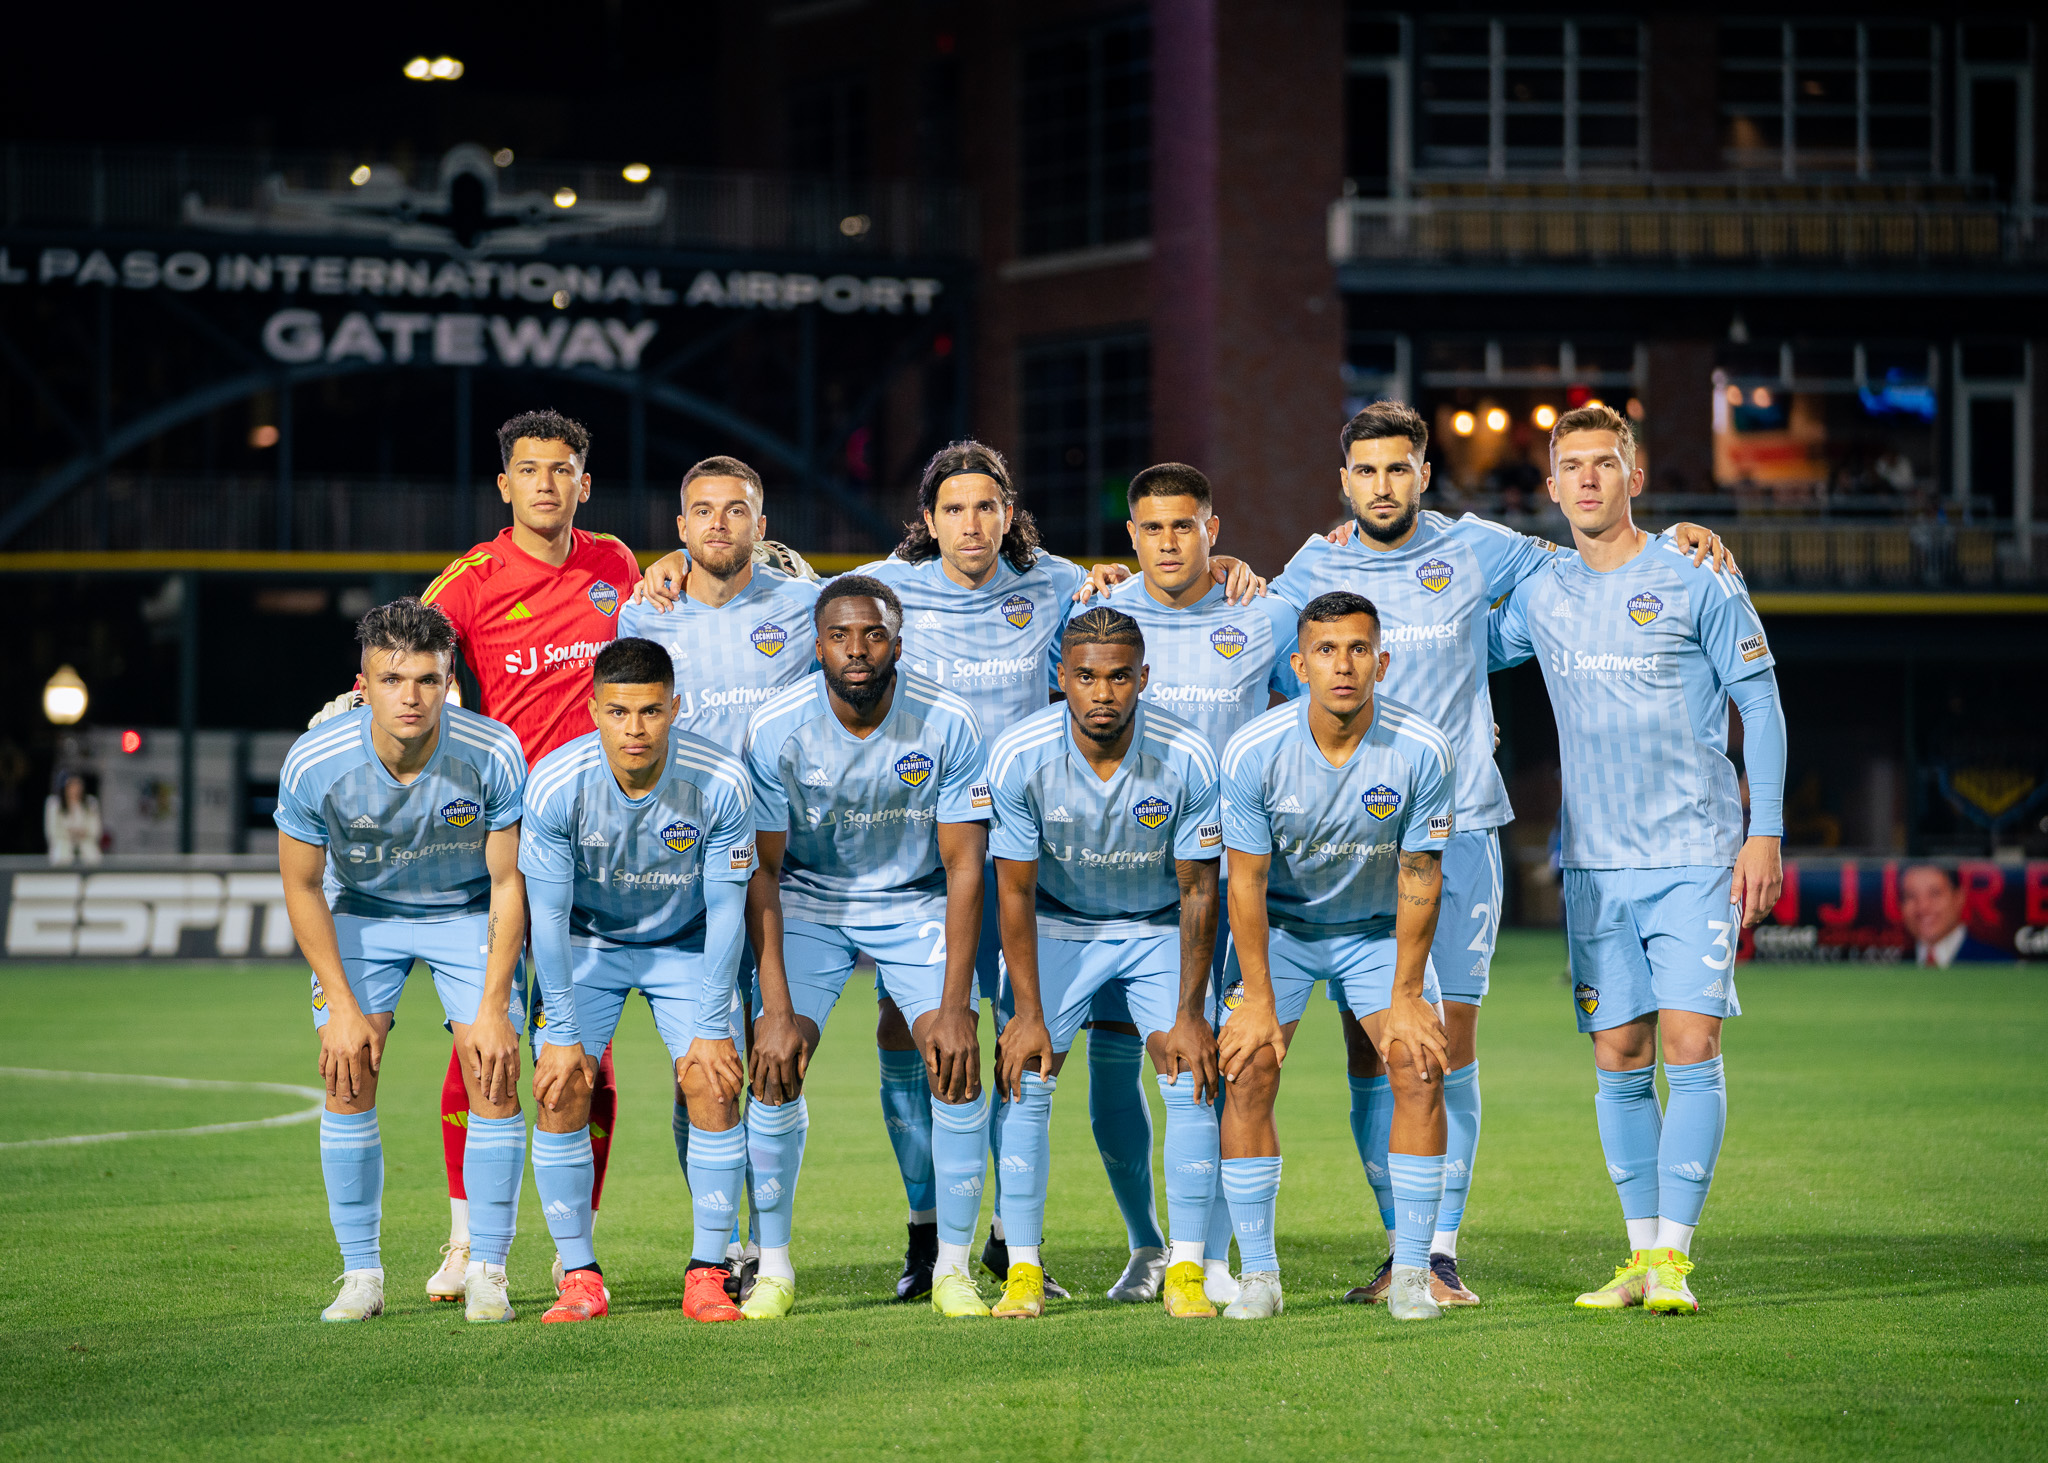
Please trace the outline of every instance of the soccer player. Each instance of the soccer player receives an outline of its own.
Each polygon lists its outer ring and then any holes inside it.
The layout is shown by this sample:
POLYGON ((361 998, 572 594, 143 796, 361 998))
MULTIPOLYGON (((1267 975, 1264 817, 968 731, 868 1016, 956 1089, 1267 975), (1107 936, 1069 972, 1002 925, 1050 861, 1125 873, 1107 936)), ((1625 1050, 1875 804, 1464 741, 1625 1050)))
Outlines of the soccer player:
POLYGON ((1394 1096, 1390 1162, 1397 1212, 1389 1312, 1400 1319, 1431 1319, 1441 1313, 1429 1290, 1428 1249, 1444 1184, 1446 1124, 1442 1078, 1446 1047, 1429 956, 1440 904, 1442 852, 1455 832, 1455 756, 1443 731, 1374 690, 1389 668, 1377 609, 1360 595, 1337 591, 1313 599, 1302 611, 1292 669, 1308 693, 1253 720, 1231 739, 1221 765, 1232 928, 1218 1057, 1228 1085, 1221 1130, 1221 1179, 1242 1256, 1241 1291, 1224 1315, 1236 1319, 1268 1319, 1284 1306, 1273 1226, 1282 1165, 1273 1111, 1285 1051, 1317 979, 1328 979, 1387 1066, 1394 1096))
POLYGON ((833 579, 820 593, 814 611, 820 672, 768 701, 750 724, 746 758, 753 782, 761 870, 749 895, 749 923, 761 969, 753 1030, 758 1049, 786 1053, 795 1037, 803 1058, 766 1074, 757 1053, 755 1094, 747 1114, 766 1251, 772 1225, 786 1234, 797 1171, 793 1156, 768 1154, 773 1140, 802 1123, 801 1073, 861 951, 874 957, 883 991, 908 1021, 928 1092, 936 1235, 931 1305, 946 1316, 988 1316, 968 1270, 968 1248, 977 1227, 987 1156, 988 1107, 980 1083, 973 961, 980 927, 989 802, 979 727, 967 703, 929 680, 901 669, 903 607, 894 590, 874 577, 856 574, 833 579), (780 1193, 763 1202, 766 1174, 776 1167, 780 1193))
POLYGON ((446 703, 457 638, 444 615, 414 599, 402 599, 370 611, 358 625, 365 705, 322 724, 296 741, 281 770, 277 811, 280 867, 293 934, 312 968, 312 1003, 327 1103, 321 1121, 321 1157, 331 1219, 344 1258, 341 1291, 322 1319, 360 1322, 384 1310, 380 1238, 384 1171, 376 1100, 383 1050, 403 987, 415 959, 429 965, 453 1037, 468 1101, 464 1181, 472 1203, 470 1248, 464 1280, 469 1322, 513 1320, 505 1273, 524 1163, 525 1129, 517 1094, 519 1005, 513 986, 527 919, 516 850, 526 767, 517 738, 504 725, 446 703))
MULTIPOLYGON (((670 653, 647 639, 617 639, 596 657, 588 706, 597 729, 547 755, 532 771, 519 857, 533 913, 534 960, 550 1009, 535 1066, 536 1128, 533 1159, 536 1188, 566 1274, 545 1322, 577 1322, 605 1315, 608 1299, 590 1235, 594 1174, 588 1126, 590 1098, 599 1056, 608 1050, 629 993, 644 994, 673 1060, 678 1090, 677 1131, 686 1135, 685 1168, 693 1199, 695 1234, 681 1307, 691 1319, 710 1322, 741 1319, 726 1292, 725 1252, 745 1174, 736 972, 745 938, 746 886, 754 868, 751 788, 742 761, 681 728, 670 653)), ((765 1253, 746 1316, 786 1315, 794 1293, 786 1243, 765 1253)))
POLYGON ((1598 1082, 1596 1113, 1605 1160, 1621 1201, 1631 1252, 1610 1283, 1578 1297, 1580 1307, 1693 1314, 1690 1254, 1727 1121, 1720 1026, 1739 1011, 1733 969, 1740 930, 1759 924, 1780 896, 1785 727, 1766 637, 1738 572, 1699 567, 1672 538, 1636 529, 1629 502, 1644 486, 1630 423, 1609 407, 1590 406, 1562 414, 1552 430, 1550 493, 1571 524, 1575 546, 1517 587, 1489 626, 1496 666, 1538 656, 1558 726, 1563 798, 1560 819, 1565 915, 1577 1024, 1592 1039, 1598 1082), (1742 715, 1751 814, 1746 837, 1737 774, 1726 753, 1730 701, 1742 715), (1670 1105, 1660 1114, 1654 1076, 1660 1034, 1670 1105))
POLYGON ((989 784, 995 807, 989 844, 996 864, 1005 964, 997 1081, 1008 1094, 997 1179, 1010 1260, 997 1317, 1040 1317, 1047 1297, 1039 1248, 1048 1183, 1050 1107, 1059 1072, 1098 992, 1114 988, 1151 1054, 1167 1111, 1166 1166, 1171 1255, 1165 1270, 1165 1308, 1171 1317, 1212 1317, 1217 1313, 1203 1292, 1203 1248, 1217 1161, 1215 1048, 1206 1009, 1217 916, 1217 864, 1222 842, 1215 754, 1194 726, 1139 698, 1147 682, 1145 637, 1133 617, 1099 606, 1070 619, 1063 635, 1060 684, 1067 701, 1040 709, 997 739, 989 753, 989 784))
MULTIPOLYGON (((1340 433, 1340 488, 1353 522, 1334 539, 1312 535, 1271 588, 1297 611, 1322 593, 1346 589, 1369 597, 1382 613, 1382 645, 1391 656, 1385 692, 1445 731, 1457 758, 1456 834, 1443 849, 1443 930, 1434 947, 1451 1047, 1443 1096, 1449 1116, 1449 1155, 1438 1232, 1431 1240, 1432 1291, 1440 1305, 1478 1304, 1458 1273, 1457 1247, 1482 1121, 1475 1031, 1496 944, 1504 882, 1498 830, 1514 816, 1493 755, 1493 718, 1485 664, 1487 608, 1548 561, 1556 546, 1469 514, 1457 519, 1420 509, 1430 478, 1427 423, 1415 409, 1385 400, 1357 413, 1340 433)), ((1394 1213, 1386 1156, 1393 1102, 1389 1077, 1357 1021, 1345 1015, 1354 1136, 1387 1233, 1388 1255, 1370 1282, 1347 1293, 1347 1301, 1382 1302, 1391 1277, 1394 1213)), ((1721 554, 1718 540, 1704 528, 1682 524, 1673 530, 1689 548, 1721 554)))

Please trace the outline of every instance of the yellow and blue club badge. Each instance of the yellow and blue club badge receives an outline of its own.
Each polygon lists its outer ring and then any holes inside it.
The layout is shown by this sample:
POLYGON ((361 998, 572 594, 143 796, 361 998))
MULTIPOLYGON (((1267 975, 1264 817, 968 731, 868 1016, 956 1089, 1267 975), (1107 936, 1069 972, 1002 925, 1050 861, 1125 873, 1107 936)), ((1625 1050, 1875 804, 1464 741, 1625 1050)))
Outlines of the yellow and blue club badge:
POLYGON ((440 808, 439 814, 447 824, 460 828, 466 827, 476 820, 482 811, 479 804, 467 798, 455 798, 440 808))
POLYGON ((593 583, 587 591, 590 601, 599 612, 608 617, 614 616, 619 603, 619 594, 617 589, 609 583, 601 580, 593 583))
POLYGON ((1222 994, 1222 1003, 1225 1009, 1233 1011, 1240 1007, 1244 998, 1244 988, 1242 979, 1233 982, 1222 994))
POLYGON ((1657 619, 1663 607, 1661 599, 1654 594, 1646 591, 1629 600, 1627 606, 1629 617, 1640 626, 1646 626, 1657 619))
POLYGON ((312 1007, 316 1012, 327 1008, 327 998, 322 984, 317 975, 312 975, 311 982, 312 1007))
POLYGON ((1401 805, 1401 793, 1384 784, 1379 784, 1362 793, 1362 802, 1369 813, 1377 820, 1383 821, 1395 813, 1401 805))
POLYGON ((1141 824, 1149 829, 1158 829, 1172 814, 1172 804, 1156 796, 1147 796, 1132 806, 1131 813, 1141 824))
POLYGON ((895 761, 894 769, 903 782, 913 787, 919 786, 930 777, 934 765, 931 758, 919 751, 913 751, 895 761))
POLYGON ((1579 982, 1574 988, 1574 1001, 1588 1015, 1595 1013, 1599 1004, 1599 994, 1596 988, 1584 982, 1579 982))
POLYGON ((694 825, 686 821, 677 821, 664 828, 661 832, 661 837, 664 844, 677 853, 686 853, 698 843, 701 831, 694 825))
POLYGON ((1209 640, 1217 654, 1227 660, 1233 659, 1245 649, 1248 643, 1248 635, 1238 627, 1226 625, 1211 632, 1209 640))
POLYGON ((1432 557, 1417 568, 1415 573, 1422 586, 1433 594, 1440 594, 1452 581, 1454 570, 1452 565, 1438 557, 1432 557))
POLYGON ((1035 606, 1029 598, 1022 594, 1013 594, 1004 601, 1000 607, 1000 612, 1007 621, 1015 627, 1021 629, 1029 625, 1034 616, 1035 606))
POLYGON ((763 655, 772 658, 783 649, 787 641, 787 633, 783 628, 771 622, 764 622, 750 633, 750 639, 755 648, 763 655))

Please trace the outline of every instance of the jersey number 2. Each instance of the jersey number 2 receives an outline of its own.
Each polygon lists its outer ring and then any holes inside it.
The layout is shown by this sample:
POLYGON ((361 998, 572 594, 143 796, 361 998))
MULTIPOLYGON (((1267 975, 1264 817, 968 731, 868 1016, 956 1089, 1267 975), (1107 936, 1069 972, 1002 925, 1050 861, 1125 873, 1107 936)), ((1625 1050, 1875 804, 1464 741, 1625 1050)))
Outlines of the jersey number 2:
POLYGON ((936 937, 926 961, 927 965, 944 963, 946 958, 945 926, 942 921, 927 921, 920 926, 917 932, 917 938, 922 939, 935 934, 936 937))

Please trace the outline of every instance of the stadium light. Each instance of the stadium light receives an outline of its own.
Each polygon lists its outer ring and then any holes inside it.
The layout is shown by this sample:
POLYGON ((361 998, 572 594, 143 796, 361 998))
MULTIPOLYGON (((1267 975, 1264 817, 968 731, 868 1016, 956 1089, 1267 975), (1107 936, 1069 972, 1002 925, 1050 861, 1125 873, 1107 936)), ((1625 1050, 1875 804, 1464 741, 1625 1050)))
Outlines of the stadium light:
POLYGON ((573 208, 577 201, 577 195, 571 187, 563 186, 554 193, 552 202, 559 208, 566 209, 573 208))
POLYGON ((864 214, 854 214, 842 218, 839 227, 842 234, 850 238, 866 234, 871 229, 871 218, 864 214))
POLYGON ((430 59, 423 55, 418 55, 406 62, 402 69, 405 76, 415 81, 456 80, 464 74, 465 67, 461 61, 446 55, 430 59))
POLYGON ((1487 428, 1491 431, 1497 433, 1504 431, 1508 425, 1509 419, 1508 414, 1503 410, 1497 407, 1487 411, 1485 419, 1487 428))
POLYGON ((359 165, 349 174, 349 180, 352 185, 360 187, 368 183, 372 176, 372 169, 367 165, 359 165))
POLYGON ((1742 404, 1743 394, 1740 387, 1732 384, 1726 388, 1725 395, 1727 402, 1732 406, 1738 406, 1742 404))
POLYGON ((426 56, 417 56, 406 62, 403 68, 403 73, 408 79, 423 81, 431 79, 431 61, 426 56))
POLYGON ((1750 398, 1751 404, 1759 408, 1768 408, 1772 403, 1772 393, 1766 388, 1759 386, 1752 391, 1750 398))
POLYGON ((651 178, 651 169, 647 164, 636 162, 623 167, 622 176, 629 183, 640 184, 646 183, 651 178))
POLYGON ((1631 396, 1627 401, 1625 407, 1625 413, 1632 421, 1641 422, 1645 415, 1645 409, 1640 398, 1631 396))
POLYGON ((249 435, 249 444, 252 449, 264 450, 277 446, 281 436, 280 429, 274 425, 265 424, 253 428, 249 435))
POLYGON ((1532 415, 1532 420, 1535 426, 1542 430, 1548 430, 1554 426, 1557 418, 1557 412, 1553 407, 1547 404, 1543 404, 1536 407, 1532 415))
POLYGON ((1452 419, 1453 432, 1462 437, 1469 437, 1474 432, 1476 424, 1474 415, 1467 411, 1460 411, 1455 414, 1452 419))
POLYGON ((134 755, 139 753, 143 746, 143 737, 140 731, 130 727, 121 733, 119 744, 121 752, 125 755, 134 755))
POLYGON ((501 148, 493 154, 492 159, 494 165, 499 168, 509 167, 515 161, 515 154, 511 148, 501 148))
POLYGON ((1602 407, 1606 405, 1602 399, 1589 397, 1584 404, 1586 407, 1593 408, 1602 407))
POLYGON ((568 308, 571 302, 570 292, 566 290, 557 290, 551 297, 551 305, 558 310, 564 310, 568 308))
POLYGON ((42 700, 44 715, 53 724, 63 726, 74 725, 82 719, 90 701, 86 685, 73 666, 67 663, 60 666, 44 685, 42 700))

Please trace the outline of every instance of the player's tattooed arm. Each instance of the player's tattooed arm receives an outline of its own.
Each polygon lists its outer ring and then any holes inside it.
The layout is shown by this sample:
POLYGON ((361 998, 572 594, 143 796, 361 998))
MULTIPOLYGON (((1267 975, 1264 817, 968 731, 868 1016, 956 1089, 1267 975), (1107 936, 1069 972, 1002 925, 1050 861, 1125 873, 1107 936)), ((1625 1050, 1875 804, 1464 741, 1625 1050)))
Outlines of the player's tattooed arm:
POLYGON ((279 862, 288 916, 297 945, 311 968, 329 1017, 320 1030, 319 1069, 328 1095, 348 1103, 374 1090, 374 1074, 379 1070, 388 1022, 373 1021, 361 1011, 342 966, 333 918, 322 889, 327 852, 325 846, 306 843, 279 832, 279 862))
POLYGON ((493 1107, 515 1103, 519 1071, 518 1038, 508 1016, 513 980, 524 944, 527 920, 524 882, 517 865, 519 824, 487 834, 484 853, 491 883, 483 991, 476 1018, 467 1029, 471 1068, 484 1100, 493 1107))
POLYGON ((955 1105, 977 1099, 981 1091, 974 966, 982 915, 988 827, 983 822, 939 823, 936 827, 937 848, 946 872, 945 973, 940 1007, 931 1017, 920 1042, 924 1052, 929 1084, 944 1102, 955 1105))
POLYGON ((790 1101, 801 1093, 810 1052, 792 1005, 783 953, 783 914, 779 892, 779 878, 787 842, 787 833, 756 832, 757 867, 747 889, 747 936, 755 954, 762 1012, 755 1018, 750 1048, 752 1087, 755 1097, 773 1106, 790 1101))
POLYGON ((1235 1081, 1248 1070, 1260 1050, 1271 1047, 1278 1062, 1284 1063, 1288 1042, 1277 1017, 1268 956, 1269 927, 1266 907, 1271 854, 1254 855, 1226 847, 1230 867, 1227 885, 1233 944, 1242 988, 1241 1000, 1224 1025, 1218 1043, 1218 1061, 1225 1080, 1235 1081))
POLYGON ((1164 1062, 1154 1062, 1175 1086, 1184 1072, 1196 1083, 1196 1101, 1207 1104, 1217 1098, 1219 1077, 1216 1040, 1208 1017, 1209 979, 1218 924, 1219 900, 1219 862, 1215 860, 1176 860, 1176 872, 1180 895, 1179 930, 1182 968, 1179 1001, 1174 1026, 1162 1036, 1164 1062))
POLYGON ((1383 1057, 1400 1045, 1424 1082, 1443 1070, 1448 1056, 1448 1039, 1434 1005, 1424 995, 1428 959, 1440 909, 1442 886, 1441 854, 1426 850, 1403 850, 1398 857, 1395 969, 1391 1002, 1383 1017, 1379 1040, 1383 1057))
POLYGON ((1038 869, 1037 860, 995 859, 1000 934, 1008 980, 1013 994, 1014 1013, 998 1038, 997 1087, 1014 1101, 1022 1101, 1022 1076, 1028 1069, 1046 1077, 1052 1074, 1056 1059, 1043 1011, 1037 960, 1037 925, 1035 903, 1038 869))

